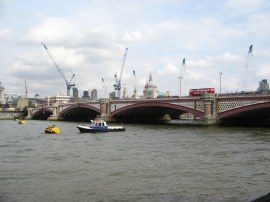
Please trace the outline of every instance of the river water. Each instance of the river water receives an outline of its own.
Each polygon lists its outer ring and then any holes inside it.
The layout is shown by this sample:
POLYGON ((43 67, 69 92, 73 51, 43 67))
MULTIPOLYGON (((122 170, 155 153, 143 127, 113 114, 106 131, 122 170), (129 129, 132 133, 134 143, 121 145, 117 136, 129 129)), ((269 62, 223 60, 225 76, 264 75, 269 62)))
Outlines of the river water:
POLYGON ((72 122, 55 122, 28 120, 26 125, 21 125, 14 121, 0 121, 0 201, 51 201, 128 201, 132 202, 157 201, 250 201, 270 192, 270 128, 240 127, 201 127, 190 125, 153 125, 125 124, 127 132, 117 132, 93 134, 87 133, 80 133, 76 127, 80 123, 72 122), (61 135, 44 134, 45 127, 54 123, 62 129, 61 135))

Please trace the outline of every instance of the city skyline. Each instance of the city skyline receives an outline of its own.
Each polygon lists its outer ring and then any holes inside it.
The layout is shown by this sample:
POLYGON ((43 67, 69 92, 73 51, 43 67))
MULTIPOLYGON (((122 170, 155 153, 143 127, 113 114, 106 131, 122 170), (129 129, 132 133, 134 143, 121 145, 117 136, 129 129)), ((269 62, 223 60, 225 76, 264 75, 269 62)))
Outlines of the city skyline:
POLYGON ((122 82, 127 88, 128 97, 132 96, 134 85, 134 72, 136 72, 136 90, 141 95, 150 73, 153 77, 153 81, 161 92, 170 91, 170 95, 179 95, 180 88, 179 83, 180 72, 184 72, 182 81, 182 95, 187 95, 190 88, 214 87, 216 92, 220 91, 220 76, 222 71, 222 89, 223 93, 243 90, 240 85, 246 74, 247 90, 255 90, 262 79, 270 79, 269 65, 270 61, 270 45, 268 37, 270 33, 268 22, 270 18, 270 2, 265 0, 256 1, 226 0, 216 2, 210 1, 177 1, 173 0, 145 1, 140 0, 124 2, 116 0, 110 1, 106 0, 92 1, 81 0, 76 2, 70 1, 51 1, 39 2, 32 0, 27 0, 23 2, 15 0, 0 0, 0 46, 2 50, 1 73, 0 80, 5 87, 5 91, 25 95, 25 79, 29 95, 38 93, 42 97, 66 93, 65 82, 40 43, 44 42, 48 47, 52 55, 68 80, 75 74, 75 83, 80 95, 85 90, 97 89, 100 98, 104 96, 104 85, 108 94, 114 90, 113 84, 115 84, 114 75, 120 73, 125 48, 129 49, 127 55, 125 67, 123 73, 122 82), (249 48, 253 45, 253 55, 248 58, 249 48), (185 57, 184 71, 182 62, 185 57), (245 69, 248 62, 248 73, 245 69))

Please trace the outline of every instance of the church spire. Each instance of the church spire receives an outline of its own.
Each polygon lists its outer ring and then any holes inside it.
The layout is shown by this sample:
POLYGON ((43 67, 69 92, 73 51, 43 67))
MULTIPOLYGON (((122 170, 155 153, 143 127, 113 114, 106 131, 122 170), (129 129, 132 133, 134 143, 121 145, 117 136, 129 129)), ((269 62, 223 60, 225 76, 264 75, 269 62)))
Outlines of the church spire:
POLYGON ((150 71, 149 82, 152 82, 152 76, 150 71))

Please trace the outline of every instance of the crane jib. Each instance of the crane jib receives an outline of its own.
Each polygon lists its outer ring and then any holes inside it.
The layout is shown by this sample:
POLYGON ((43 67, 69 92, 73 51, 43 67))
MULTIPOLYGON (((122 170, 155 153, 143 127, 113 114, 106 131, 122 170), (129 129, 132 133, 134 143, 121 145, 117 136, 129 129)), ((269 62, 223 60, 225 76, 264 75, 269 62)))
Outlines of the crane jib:
POLYGON ((126 48, 125 51, 122 65, 121 70, 119 77, 119 78, 118 80, 116 73, 115 76, 115 82, 116 82, 113 86, 115 87, 116 95, 117 98, 120 98, 121 82, 123 72, 125 64, 127 54, 128 48, 126 48))
POLYGON ((44 47, 49 56, 53 62, 55 66, 64 80, 66 84, 67 88, 67 96, 70 96, 70 88, 73 86, 75 86, 75 84, 71 84, 72 81, 75 75, 76 74, 73 74, 71 79, 69 83, 68 81, 63 73, 61 69, 57 64, 50 53, 46 45, 42 42, 41 43, 44 47))

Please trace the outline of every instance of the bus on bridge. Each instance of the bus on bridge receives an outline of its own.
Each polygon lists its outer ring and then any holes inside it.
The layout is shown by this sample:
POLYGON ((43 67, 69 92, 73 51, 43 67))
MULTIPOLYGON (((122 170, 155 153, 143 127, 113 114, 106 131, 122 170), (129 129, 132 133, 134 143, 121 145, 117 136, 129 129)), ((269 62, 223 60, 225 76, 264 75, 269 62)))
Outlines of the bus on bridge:
POLYGON ((198 89, 190 89, 189 92, 189 96, 201 96, 202 94, 211 93, 215 93, 215 89, 213 88, 202 88, 198 89))

